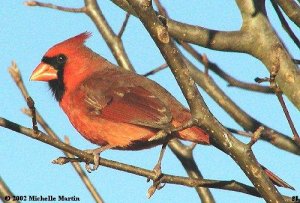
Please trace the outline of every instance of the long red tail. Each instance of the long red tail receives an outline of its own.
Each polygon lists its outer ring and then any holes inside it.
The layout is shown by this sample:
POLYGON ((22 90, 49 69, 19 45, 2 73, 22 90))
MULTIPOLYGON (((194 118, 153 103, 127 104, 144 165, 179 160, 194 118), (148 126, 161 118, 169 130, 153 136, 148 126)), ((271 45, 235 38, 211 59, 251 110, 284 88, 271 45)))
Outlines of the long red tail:
MULTIPOLYGON (((193 127, 191 128, 190 128, 180 132, 179 133, 181 139, 197 143, 202 144, 209 145, 211 144, 209 138, 209 137, 204 131, 197 127, 193 127)), ((261 165, 261 166, 269 178, 273 183, 274 184, 280 187, 288 188, 294 190, 295 190, 293 187, 284 181, 272 172, 265 167, 261 165)))
POLYGON ((293 187, 284 181, 272 172, 262 165, 261 166, 267 175, 273 183, 274 184, 280 187, 288 188, 290 189, 295 190, 294 187, 293 187))

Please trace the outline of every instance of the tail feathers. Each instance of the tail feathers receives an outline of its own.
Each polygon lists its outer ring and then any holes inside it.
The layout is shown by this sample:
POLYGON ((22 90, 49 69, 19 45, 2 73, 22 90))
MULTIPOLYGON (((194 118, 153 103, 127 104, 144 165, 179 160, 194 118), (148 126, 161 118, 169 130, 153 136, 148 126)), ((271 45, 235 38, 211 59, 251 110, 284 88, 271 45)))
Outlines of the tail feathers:
MULTIPOLYGON (((196 127, 192 127, 180 132, 179 133, 181 139, 194 142, 196 143, 209 145, 210 144, 209 136, 205 133, 200 128, 196 127)), ((265 167, 261 165, 261 166, 266 174, 273 183, 274 184, 280 187, 282 187, 290 189, 295 190, 294 188, 276 175, 265 167)))
MULTIPOLYGON (((186 140, 189 141, 200 144, 210 145, 211 143, 209 137, 204 131, 197 127, 192 127, 179 132, 180 139, 186 140)), ((261 165, 262 168, 269 178, 273 183, 274 184, 280 187, 288 188, 289 189, 295 190, 294 187, 293 187, 284 181, 272 172, 265 167, 261 165)))
POLYGON ((293 187, 284 181, 272 172, 265 167, 261 165, 261 166, 269 178, 273 183, 274 184, 280 187, 288 188, 290 189, 295 190, 294 187, 293 187))
POLYGON ((193 127, 189 128, 179 132, 179 135, 181 139, 189 141, 200 144, 210 145, 209 135, 207 135, 204 131, 197 127, 193 127))

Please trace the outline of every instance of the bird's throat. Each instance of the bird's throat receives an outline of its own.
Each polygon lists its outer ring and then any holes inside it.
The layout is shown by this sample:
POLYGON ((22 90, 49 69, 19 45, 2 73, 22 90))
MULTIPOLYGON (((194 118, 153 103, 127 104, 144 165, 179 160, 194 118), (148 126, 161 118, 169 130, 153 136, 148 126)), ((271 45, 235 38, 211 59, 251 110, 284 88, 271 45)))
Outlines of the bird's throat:
POLYGON ((58 72, 59 76, 58 74, 58 79, 52 80, 48 82, 50 88, 55 98, 58 102, 61 102, 63 96, 65 92, 65 86, 63 81, 62 74, 60 75, 58 72))

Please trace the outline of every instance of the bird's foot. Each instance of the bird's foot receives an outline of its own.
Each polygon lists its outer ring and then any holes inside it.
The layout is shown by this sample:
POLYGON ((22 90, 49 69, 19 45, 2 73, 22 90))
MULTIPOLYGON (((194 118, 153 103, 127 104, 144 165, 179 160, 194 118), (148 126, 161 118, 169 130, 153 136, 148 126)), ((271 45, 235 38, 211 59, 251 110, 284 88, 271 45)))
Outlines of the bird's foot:
MULTIPOLYGON (((163 174, 161 170, 161 164, 159 163, 157 163, 154 168, 153 171, 154 175, 155 174, 154 178, 152 178, 153 180, 153 184, 148 190, 147 194, 147 198, 149 198, 154 194, 156 190, 158 190, 162 189, 165 185, 165 183, 162 183, 163 174)), ((150 178, 148 178, 147 181, 148 183, 150 180, 150 178)))
MULTIPOLYGON (((162 173, 161 168, 161 164, 162 160, 167 144, 167 142, 163 144, 162 147, 159 158, 157 163, 153 169, 154 177, 152 177, 153 183, 153 185, 148 189, 147 196, 149 198, 154 194, 156 190, 158 190, 162 189, 165 185, 165 183, 162 183, 163 174, 162 173)), ((149 182, 150 181, 150 177, 148 177, 147 182, 149 182)))
POLYGON ((94 158, 94 164, 92 168, 91 167, 89 163, 86 163, 85 167, 87 171, 87 172, 91 173, 93 171, 97 170, 98 166, 99 168, 100 162, 100 157, 99 153, 94 152, 94 150, 84 150, 85 152, 93 155, 94 156, 93 160, 94 158))
POLYGON ((93 171, 97 170, 98 166, 99 168, 100 162, 100 153, 101 153, 106 150, 112 148, 110 145, 106 145, 95 149, 84 150, 85 152, 93 155, 94 157, 93 159, 94 163, 92 169, 89 163, 86 163, 85 167, 87 171, 87 172, 91 173, 93 171))

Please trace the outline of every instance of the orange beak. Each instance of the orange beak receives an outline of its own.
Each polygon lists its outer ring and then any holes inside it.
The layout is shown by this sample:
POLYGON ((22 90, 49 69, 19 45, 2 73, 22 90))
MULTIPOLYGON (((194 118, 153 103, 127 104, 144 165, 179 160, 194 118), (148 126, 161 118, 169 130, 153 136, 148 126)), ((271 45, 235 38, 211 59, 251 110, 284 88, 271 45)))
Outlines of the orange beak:
POLYGON ((57 70, 55 69, 50 65, 42 62, 36 67, 32 74, 30 78, 31 81, 49 81, 55 79, 57 79, 57 70))

